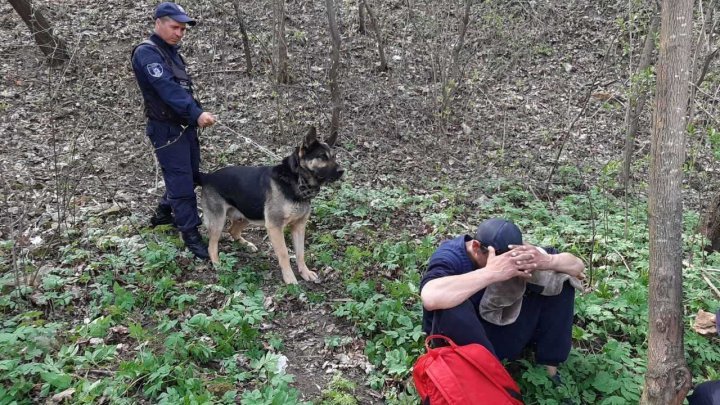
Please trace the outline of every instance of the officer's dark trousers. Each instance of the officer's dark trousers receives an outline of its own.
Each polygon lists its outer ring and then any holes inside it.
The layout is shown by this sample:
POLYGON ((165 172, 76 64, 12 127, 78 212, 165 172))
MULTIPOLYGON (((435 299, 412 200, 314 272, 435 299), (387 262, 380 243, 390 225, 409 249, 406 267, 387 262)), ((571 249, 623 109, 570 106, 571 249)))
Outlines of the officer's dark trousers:
POLYGON ((162 170, 166 191, 160 203, 162 205, 171 206, 175 224, 181 233, 196 228, 200 223, 197 208, 197 202, 194 190, 195 185, 199 180, 200 153, 196 127, 192 126, 183 128, 182 125, 152 120, 148 120, 146 132, 154 147, 156 155, 162 170))
POLYGON ((530 346, 535 348, 535 362, 545 365, 556 365, 567 360, 571 346, 571 337, 574 309, 574 288, 566 281, 561 293, 555 296, 543 296, 534 292, 529 292, 524 296, 520 313, 516 321, 510 325, 498 326, 481 319, 478 309, 468 300, 454 308, 434 311, 434 332, 451 338, 458 345, 478 343, 486 347, 500 359, 517 359, 525 347, 530 346))
POLYGON ((719 379, 714 381, 708 381, 700 384, 694 388, 693 394, 688 397, 689 403, 691 405, 720 405, 720 383, 719 379))

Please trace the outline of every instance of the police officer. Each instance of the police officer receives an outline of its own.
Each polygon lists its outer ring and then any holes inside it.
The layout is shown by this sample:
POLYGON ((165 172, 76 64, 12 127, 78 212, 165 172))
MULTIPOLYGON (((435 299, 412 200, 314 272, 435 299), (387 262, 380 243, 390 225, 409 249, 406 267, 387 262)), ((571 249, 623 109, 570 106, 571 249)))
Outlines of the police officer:
POLYGON ((197 129, 212 126, 216 121, 216 117, 203 109, 193 95, 192 81, 186 72, 186 64, 178 52, 179 44, 185 33, 187 26, 194 26, 197 22, 188 16, 183 7, 171 2, 162 2, 154 11, 155 24, 154 33, 133 50, 132 66, 143 97, 147 122, 146 133, 155 149, 156 155, 162 169, 166 190, 150 222, 153 227, 162 224, 174 224, 181 233, 186 247, 198 258, 205 259, 209 257, 207 247, 197 229, 200 223, 194 187, 199 181, 200 152, 197 129))

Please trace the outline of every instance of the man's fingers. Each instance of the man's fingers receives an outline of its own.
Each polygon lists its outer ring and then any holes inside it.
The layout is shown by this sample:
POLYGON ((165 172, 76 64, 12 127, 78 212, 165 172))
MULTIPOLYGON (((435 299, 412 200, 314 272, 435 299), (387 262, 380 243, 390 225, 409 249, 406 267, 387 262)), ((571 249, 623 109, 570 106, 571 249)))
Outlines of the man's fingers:
POLYGON ((495 251, 494 247, 490 246, 487 247, 488 251, 488 257, 490 258, 495 257, 495 251))
POLYGON ((198 124, 201 128, 205 128, 211 126, 215 124, 217 120, 217 117, 211 113, 207 112, 203 112, 198 119, 198 124))
POLYGON ((519 254, 515 253, 511 255, 518 264, 520 264, 520 262, 526 262, 533 261, 534 259, 534 255, 529 253, 519 254))
POLYGON ((528 279, 532 278, 531 272, 527 270, 523 271, 519 270, 517 276, 515 277, 519 277, 524 279, 528 279))

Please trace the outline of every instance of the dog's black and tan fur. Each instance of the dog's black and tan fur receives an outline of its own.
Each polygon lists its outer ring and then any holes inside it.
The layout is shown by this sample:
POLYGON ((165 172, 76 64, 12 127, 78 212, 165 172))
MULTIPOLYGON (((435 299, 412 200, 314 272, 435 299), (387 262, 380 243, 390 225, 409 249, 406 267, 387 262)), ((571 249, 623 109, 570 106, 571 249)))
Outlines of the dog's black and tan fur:
POLYGON ((257 247, 242 237, 241 232, 249 224, 264 225, 280 265, 284 282, 288 284, 296 284, 297 280, 291 268, 283 231, 286 226, 290 227, 299 272, 302 278, 308 281, 316 281, 319 277, 305 265, 304 248, 305 227, 311 212, 311 202, 324 184, 338 180, 344 172, 336 161, 333 147, 337 137, 331 136, 326 142, 318 141, 315 128, 311 127, 306 134, 303 144, 276 166, 236 166, 226 167, 202 176, 202 205, 205 225, 208 231, 210 259, 214 264, 219 263, 218 242, 228 217, 231 223, 230 233, 233 238, 249 247, 253 251, 257 251, 257 247))

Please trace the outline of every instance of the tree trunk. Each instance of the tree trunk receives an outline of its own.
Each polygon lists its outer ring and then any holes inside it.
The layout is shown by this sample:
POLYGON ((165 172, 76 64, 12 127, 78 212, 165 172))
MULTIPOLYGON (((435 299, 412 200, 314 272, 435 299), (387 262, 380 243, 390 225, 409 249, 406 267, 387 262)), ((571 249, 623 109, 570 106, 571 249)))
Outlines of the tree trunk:
POLYGON ((649 299, 649 330, 647 370, 641 404, 681 404, 691 386, 691 376, 684 357, 682 290, 682 183, 686 133, 685 121, 687 109, 691 59, 690 54, 693 20, 693 0, 663 0, 659 58, 657 69, 657 87, 655 99, 655 121, 652 135, 649 192, 650 266, 649 299))
POLYGON ((273 4, 274 6, 275 28, 277 65, 276 66, 276 82, 279 84, 286 84, 290 82, 290 78, 288 70, 288 64, 287 45, 285 33, 285 0, 274 0, 273 4))
MULTIPOLYGON (((698 73, 693 77, 694 84, 691 88, 688 105, 688 124, 694 124, 695 108, 694 102, 697 90, 704 81, 710 65, 720 50, 720 47, 716 47, 712 52, 710 49, 713 42, 714 32, 717 25, 714 19, 714 8, 711 3, 707 9, 707 13, 704 17, 704 24, 696 48, 696 52, 700 53, 703 49, 707 49, 707 53, 698 73), (703 47, 700 43, 700 38, 706 39, 703 47)), ((702 7, 702 1, 698 4, 702 7)))
MULTIPOLYGON (((623 157, 623 169, 621 181, 626 194, 629 187, 630 179, 630 171, 632 160, 632 155, 634 148, 635 137, 638 129, 639 118, 644 108, 647 98, 647 93, 648 89, 642 86, 631 84, 626 111, 625 123, 626 133, 623 157)), ((646 35, 643 49, 637 70, 634 75, 641 74, 650 67, 652 60, 652 53, 655 47, 655 36, 660 20, 658 15, 654 15, 650 23, 646 35)))
POLYGON ((26 24, 30 30, 37 44, 52 66, 60 65, 69 59, 65 43, 60 38, 55 36, 52 28, 50 24, 45 18, 42 13, 33 7, 32 0, 9 0, 9 2, 26 24))
POLYGON ((700 231, 702 234, 708 238, 708 244, 704 248, 707 252, 720 251, 720 193, 715 195, 715 196, 711 202, 706 208, 706 212, 702 221, 700 231))
POLYGON ((366 34, 365 13, 365 7, 364 2, 361 1, 358 6, 359 22, 358 32, 363 35, 366 34))
POLYGON ((340 37, 337 24, 334 0, 325 0, 328 17, 329 31, 332 41, 332 62, 329 74, 330 86, 332 102, 332 115, 330 129, 330 137, 333 141, 337 138, 339 127, 340 115, 343 109, 341 92, 338 81, 340 65, 340 37))
POLYGON ((464 41, 469 23, 470 9, 472 2, 471 0, 465 0, 465 6, 463 16, 461 22, 460 30, 458 40, 453 48, 452 55, 451 76, 453 80, 459 80, 460 78, 459 70, 460 60, 460 53, 464 45, 464 41))
POLYGON ((237 17, 242 39, 244 51, 246 66, 246 71, 248 75, 252 75, 253 68, 251 54, 250 44, 248 35, 246 30, 246 26, 244 20, 240 7, 240 2, 236 1, 234 4, 235 11, 237 17))
POLYGON ((366 0, 362 0, 362 5, 366 9, 375 33, 378 48, 380 63, 379 71, 387 71, 388 67, 386 57, 384 52, 384 48, 382 34, 374 12, 370 6, 368 5, 366 0))
POLYGON ((449 74, 445 76, 445 79, 443 85, 443 97, 440 112, 444 114, 449 111, 449 106, 461 79, 459 71, 460 57, 460 53, 464 45, 464 41, 469 22, 470 8, 473 0, 465 0, 465 4, 463 16, 461 23, 458 40, 452 50, 452 57, 449 74))

